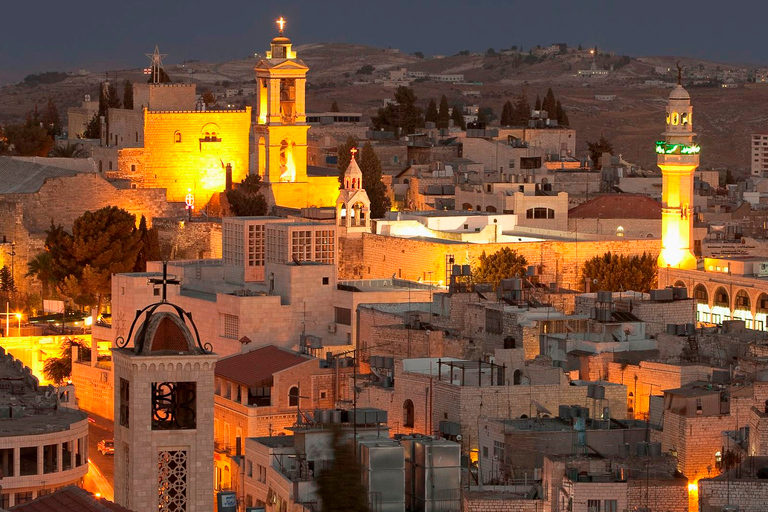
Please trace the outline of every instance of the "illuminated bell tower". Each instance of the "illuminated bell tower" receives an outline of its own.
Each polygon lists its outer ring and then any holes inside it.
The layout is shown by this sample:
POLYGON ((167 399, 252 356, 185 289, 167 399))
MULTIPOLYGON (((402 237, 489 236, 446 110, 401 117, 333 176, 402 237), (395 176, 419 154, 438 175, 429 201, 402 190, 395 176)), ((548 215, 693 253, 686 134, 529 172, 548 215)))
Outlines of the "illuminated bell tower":
POLYGON ((663 174, 662 193, 662 247, 658 262, 659 268, 667 268, 696 269, 696 259, 692 252, 693 198, 693 175, 699 164, 700 147, 694 143, 695 134, 692 129, 692 109, 688 92, 682 87, 682 68, 678 67, 678 84, 670 94, 666 112, 666 130, 664 134, 665 140, 656 142, 657 162, 663 174))
POLYGON ((292 48, 291 40, 283 35, 285 20, 281 17, 277 22, 280 34, 271 41, 271 49, 255 68, 257 87, 257 122, 254 128, 257 150, 258 173, 266 183, 291 182, 306 182, 307 150, 307 132, 309 127, 306 123, 305 100, 306 75, 309 69, 305 63, 298 59, 292 48))

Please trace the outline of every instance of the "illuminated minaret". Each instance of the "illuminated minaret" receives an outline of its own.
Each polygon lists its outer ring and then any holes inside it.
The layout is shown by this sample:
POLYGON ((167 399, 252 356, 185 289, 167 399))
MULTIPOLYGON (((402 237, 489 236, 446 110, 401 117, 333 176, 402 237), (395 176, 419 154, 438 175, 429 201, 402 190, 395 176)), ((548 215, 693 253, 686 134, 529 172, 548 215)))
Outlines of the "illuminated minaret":
POLYGON ((666 130, 663 135, 665 140, 656 142, 657 161, 663 175, 662 194, 662 247, 658 262, 660 268, 696 269, 696 259, 692 252, 693 196, 693 175, 699 164, 700 147, 694 143, 695 134, 692 129, 692 109, 688 92, 682 86, 682 68, 678 66, 678 84, 670 94, 666 112, 666 130))

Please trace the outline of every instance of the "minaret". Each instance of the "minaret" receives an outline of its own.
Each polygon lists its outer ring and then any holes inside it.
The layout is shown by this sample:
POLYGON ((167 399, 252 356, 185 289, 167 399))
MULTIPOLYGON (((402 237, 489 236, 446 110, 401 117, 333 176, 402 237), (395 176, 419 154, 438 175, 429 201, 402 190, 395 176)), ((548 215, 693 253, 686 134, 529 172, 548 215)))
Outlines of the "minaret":
POLYGON ((692 109, 688 92, 682 86, 682 69, 678 64, 678 84, 670 94, 666 112, 666 131, 663 133, 665 140, 656 142, 657 162, 663 174, 662 193, 662 247, 658 262, 659 268, 695 269, 697 263, 692 251, 693 199, 693 175, 699 164, 700 147, 694 142, 695 134, 692 129, 692 109))
POLYGON ((344 227, 349 231, 366 231, 370 229, 370 202, 362 182, 363 177, 362 172, 357 163, 355 156, 358 150, 352 147, 350 162, 345 172, 343 187, 340 191, 336 204, 337 214, 337 223, 340 227, 344 227))
POLYGON ((306 75, 309 69, 305 63, 297 58, 290 39, 284 35, 285 20, 281 17, 277 22, 280 34, 271 41, 271 50, 266 52, 266 57, 255 66, 257 89, 257 121, 254 127, 257 149, 258 172, 266 183, 289 182, 306 182, 307 150, 307 132, 309 127, 306 123, 305 98, 306 75))

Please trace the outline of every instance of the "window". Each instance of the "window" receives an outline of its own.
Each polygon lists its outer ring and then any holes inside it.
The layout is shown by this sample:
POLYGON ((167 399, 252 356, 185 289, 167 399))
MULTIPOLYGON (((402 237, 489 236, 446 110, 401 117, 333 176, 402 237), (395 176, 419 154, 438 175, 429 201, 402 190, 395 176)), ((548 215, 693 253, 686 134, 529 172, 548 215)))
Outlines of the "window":
POLYGON ((135 164, 131 164, 131 171, 132 173, 136 172, 136 166, 135 164))
POLYGON ((414 406, 413 402, 408 398, 403 405, 403 426, 409 428, 414 428, 414 406))
POLYGON ((482 457, 484 458, 488 458, 489 454, 489 452, 488 447, 484 446, 483 445, 482 453, 482 457))
POLYGON ((248 265, 251 267, 264 265, 264 231, 265 225, 248 225, 248 265))
POLYGON ((504 349, 512 349, 516 348, 515 345, 516 343, 514 337, 508 336, 504 338, 504 349))
POLYGON ((15 505, 18 505, 26 503, 32 501, 32 495, 33 495, 32 491, 29 491, 25 492, 19 492, 15 493, 15 505))
POLYGON ((22 447, 20 450, 20 476, 28 476, 37 474, 38 448, 36 447, 22 447))
POLYGON ((493 455, 494 459, 500 461, 504 462, 505 447, 505 443, 497 441, 494 441, 493 455))
POLYGON ((10 493, 2 493, 4 494, 0 494, 0 508, 5 509, 7 509, 6 510, 10 508, 10 493))
POLYGON ((599 500, 589 499, 591 500, 587 500, 587 511, 590 512, 600 512, 601 509, 600 504, 601 504, 600 500, 599 500))
POLYGON ((343 325, 351 326, 352 317, 351 313, 351 309, 347 308, 335 307, 335 323, 343 325))
POLYGON ((239 317, 236 315, 222 314, 223 337, 230 339, 239 339, 239 317))
POLYGON ((109 170, 112 170, 113 168, 113 162, 111 161, 109 161, 109 170))
POLYGON ((152 430, 167 430, 190 429, 196 428, 196 382, 161 382, 152 384, 152 430))
POLYGON ((515 167, 515 160, 509 160, 508 166, 510 169, 514 169, 515 167))
POLYGON ((325 285, 329 285, 329 277, 323 277, 322 280, 322 284, 325 285))
POLYGON ((14 477, 14 448, 6 448, 4 449, 0 449, 0 470, 2 473, 2 477, 14 477))
POLYGON ((604 512, 618 512, 618 501, 616 500, 604 500, 604 512))
POLYGON ((555 219, 555 210, 548 208, 539 207, 537 208, 531 208, 526 211, 526 219, 555 219))
POLYGON ((257 465, 258 467, 258 481, 264 483, 266 483, 267 477, 266 479, 267 469, 266 467, 261 465, 257 465))
POLYGON ((58 444, 53 444, 49 445, 43 445, 43 470, 44 474, 54 473, 58 472, 58 444))
POLYGON ((181 143, 182 139, 181 133, 178 131, 176 131, 174 135, 174 139, 175 143, 181 143))
POLYGON ((315 261, 326 264, 335 264, 335 232, 332 230, 320 230, 315 233, 315 261))
POLYGON ((288 396, 289 396, 289 407, 299 407, 299 389, 296 385, 290 388, 288 396))
POLYGON ((520 385, 522 381, 522 373, 519 369, 514 371, 513 376, 513 385, 520 385))
POLYGON ((701 413, 702 409, 702 399, 700 398, 696 398, 696 409, 697 413, 701 413))
POLYGON ((130 384, 128 380, 121 378, 119 383, 120 397, 120 425, 125 427, 129 427, 129 413, 130 391, 130 384))
POLYGON ((252 461, 248 461, 248 477, 252 477, 253 475, 253 463, 252 461))
POLYGON ((177 512, 187 510, 187 454, 186 450, 163 450, 158 452, 157 468, 158 494, 158 512, 177 512))
POLYGON ((327 392, 325 391, 320 391, 319 395, 320 397, 320 399, 326 399, 327 397, 327 392))
POLYGON ((298 230, 291 233, 291 256, 294 261, 310 261, 312 252, 312 231, 308 230, 298 230))

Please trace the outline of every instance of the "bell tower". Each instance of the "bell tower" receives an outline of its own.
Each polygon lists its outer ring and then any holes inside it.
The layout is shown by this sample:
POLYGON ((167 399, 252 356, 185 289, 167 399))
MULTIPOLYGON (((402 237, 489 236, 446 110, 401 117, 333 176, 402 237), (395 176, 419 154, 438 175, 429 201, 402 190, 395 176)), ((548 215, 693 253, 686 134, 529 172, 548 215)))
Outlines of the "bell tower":
POLYGON ((307 182, 307 132, 309 127, 306 123, 305 96, 306 76, 309 69, 305 63, 297 58, 290 39, 284 35, 285 20, 281 17, 277 22, 280 34, 272 40, 270 49, 255 68, 257 88, 257 121, 254 128, 257 150, 258 173, 266 183, 291 182, 307 182))
POLYGON ((695 134, 692 129, 692 108, 689 95, 682 85, 682 69, 678 64, 678 84, 670 94, 666 110, 666 130, 663 134, 664 140, 656 142, 657 163, 662 172, 662 247, 658 262, 659 268, 667 268, 696 269, 696 259, 692 252, 693 200, 693 175, 699 164, 700 147, 694 142, 695 134))
POLYGON ((162 278, 150 278, 148 282, 162 285, 162 300, 138 311, 127 338, 118 337, 112 350, 115 376, 114 402, 115 502, 131 510, 167 512, 199 512, 211 510, 213 498, 213 453, 214 369, 217 356, 211 353, 211 344, 202 344, 191 314, 166 300, 166 284, 180 284, 177 280, 168 278, 165 263, 162 278))
POLYGON ((340 191, 336 203, 337 213, 336 217, 338 226, 346 228, 347 232, 354 231, 370 231, 370 201, 362 182, 363 177, 362 172, 357 163, 355 156, 358 150, 352 147, 350 162, 345 172, 343 187, 340 191))

